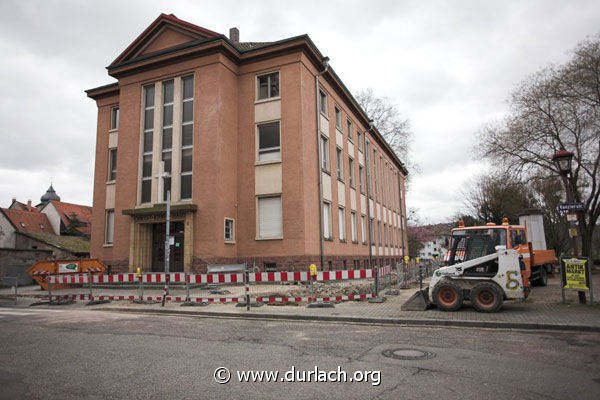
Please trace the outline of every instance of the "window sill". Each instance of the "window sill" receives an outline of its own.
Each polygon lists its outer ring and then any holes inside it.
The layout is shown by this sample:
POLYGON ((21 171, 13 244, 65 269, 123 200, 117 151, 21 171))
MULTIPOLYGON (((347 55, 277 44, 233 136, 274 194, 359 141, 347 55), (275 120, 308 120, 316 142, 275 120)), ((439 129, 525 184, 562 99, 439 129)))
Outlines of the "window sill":
POLYGON ((368 245, 368 243, 366 242, 362 242, 363 245, 368 245))
POLYGON ((327 175, 331 176, 331 174, 329 170, 327 169, 321 168, 321 170, 322 172, 327 174, 327 175))
POLYGON ((277 97, 272 97, 263 99, 259 99, 255 100, 254 104, 261 104, 270 102, 279 101, 281 100, 281 96, 275 96, 277 97))
POLYGON ((349 185, 350 188, 355 190, 355 186, 352 184, 349 185))
POLYGON ((106 181, 106 185, 112 185, 116 184, 116 180, 108 180, 110 181, 106 181))
POLYGON ((344 184, 344 180, 339 177, 337 177, 337 180, 342 183, 344 184))
POLYGON ((260 237, 256 237, 255 240, 260 241, 277 240, 283 240, 283 236, 279 236, 281 237, 266 237, 264 238, 260 237))
POLYGON ((324 238, 324 241, 333 242, 333 238, 331 237, 327 238, 324 238))
POLYGON ((320 115, 327 119, 329 122, 329 118, 328 115, 324 113, 321 111, 320 110, 320 115))
POLYGON ((352 244, 358 244, 358 241, 352 241, 352 244))
POLYGON ((115 129, 110 129, 109 128, 108 133, 118 133, 118 128, 113 128, 115 129))
POLYGON ((237 243, 234 241, 224 241, 224 244, 231 244, 235 245, 237 243))
POLYGON ((279 160, 259 161, 256 161, 254 165, 254 166, 258 166, 276 164, 280 164, 282 163, 281 159, 279 160))
POLYGON ((346 243, 346 240, 344 239, 340 239, 339 242, 342 243, 346 243))
POLYGON ((104 246, 102 247, 107 248, 111 248, 115 245, 112 243, 106 243, 102 245, 104 246))

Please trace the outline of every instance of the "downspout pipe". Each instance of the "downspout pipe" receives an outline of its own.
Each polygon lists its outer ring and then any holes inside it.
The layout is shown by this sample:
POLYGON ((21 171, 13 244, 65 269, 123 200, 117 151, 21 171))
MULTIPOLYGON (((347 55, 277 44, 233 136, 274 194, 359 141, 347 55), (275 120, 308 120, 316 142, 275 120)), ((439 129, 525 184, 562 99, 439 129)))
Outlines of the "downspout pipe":
POLYGON ((374 127, 372 123, 374 121, 369 119, 369 129, 364 132, 363 137, 363 147, 365 151, 366 177, 366 184, 367 188, 366 192, 367 198, 367 205, 368 235, 369 263, 369 267, 373 267, 372 246, 371 237, 373 232, 373 228, 371 220, 370 211, 371 193, 370 195, 371 179, 371 175, 370 150, 367 145, 369 143, 367 140, 367 134, 372 131, 374 127))
POLYGON ((315 96, 316 126, 317 164, 318 186, 318 190, 319 194, 318 198, 319 222, 320 244, 320 266, 322 271, 324 267, 324 247, 323 224, 323 195, 322 184, 321 161, 322 157, 320 144, 321 140, 320 127, 320 118, 319 95, 320 91, 319 84, 319 77, 327 72, 329 65, 329 57, 324 57, 322 61, 324 69, 315 75, 315 96))

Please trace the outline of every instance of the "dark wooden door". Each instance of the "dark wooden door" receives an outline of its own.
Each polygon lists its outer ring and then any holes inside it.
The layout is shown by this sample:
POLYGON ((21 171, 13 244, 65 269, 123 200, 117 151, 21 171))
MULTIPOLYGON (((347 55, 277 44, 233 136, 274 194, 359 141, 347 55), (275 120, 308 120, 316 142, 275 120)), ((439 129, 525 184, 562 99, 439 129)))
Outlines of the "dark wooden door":
MULTIPOLYGON (((173 243, 170 247, 170 272, 183 272, 184 240, 184 224, 181 220, 175 222, 171 222, 170 229, 170 234, 174 239, 173 243)), ((152 239, 152 272, 165 272, 165 230, 166 226, 164 222, 157 224, 153 224, 152 239)))

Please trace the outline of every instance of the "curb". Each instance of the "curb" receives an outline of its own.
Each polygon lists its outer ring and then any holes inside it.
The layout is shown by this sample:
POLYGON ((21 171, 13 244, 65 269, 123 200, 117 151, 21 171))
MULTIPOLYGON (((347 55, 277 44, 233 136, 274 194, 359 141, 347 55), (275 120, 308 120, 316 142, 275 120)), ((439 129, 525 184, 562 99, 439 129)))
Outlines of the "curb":
POLYGON ((249 313, 245 314, 235 313, 200 311, 188 311, 157 309, 138 309, 122 307, 113 307, 109 308, 95 308, 99 311, 145 314, 162 314, 182 316, 198 316, 226 318, 253 319, 259 320, 270 319, 296 321, 321 321, 355 323, 365 324, 366 323, 375 324, 409 326, 435 326, 504 329, 539 330, 571 331, 586 332, 600 332, 600 326, 555 324, 547 323, 525 323, 490 321, 452 320, 430 319, 388 318, 353 317, 335 316, 300 315, 266 314, 249 313))

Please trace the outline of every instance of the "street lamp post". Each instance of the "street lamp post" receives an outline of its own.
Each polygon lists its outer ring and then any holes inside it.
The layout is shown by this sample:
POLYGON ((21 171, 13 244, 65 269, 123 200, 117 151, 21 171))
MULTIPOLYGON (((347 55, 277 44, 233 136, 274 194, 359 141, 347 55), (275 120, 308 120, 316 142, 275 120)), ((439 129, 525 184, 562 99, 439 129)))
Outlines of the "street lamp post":
MULTIPOLYGON (((572 161, 574 154, 562 148, 553 155, 552 159, 557 166, 564 184, 568 203, 574 202, 572 188, 569 183, 572 167, 572 161)), ((579 258, 579 254, 576 235, 570 233, 572 240, 572 245, 574 256, 579 258)), ((584 291, 578 291, 579 303, 586 304, 586 296, 584 291)))

